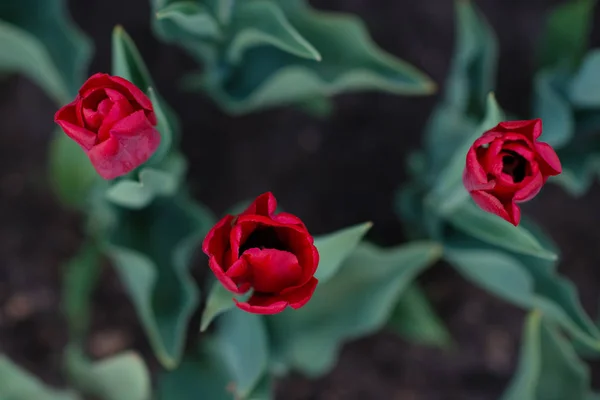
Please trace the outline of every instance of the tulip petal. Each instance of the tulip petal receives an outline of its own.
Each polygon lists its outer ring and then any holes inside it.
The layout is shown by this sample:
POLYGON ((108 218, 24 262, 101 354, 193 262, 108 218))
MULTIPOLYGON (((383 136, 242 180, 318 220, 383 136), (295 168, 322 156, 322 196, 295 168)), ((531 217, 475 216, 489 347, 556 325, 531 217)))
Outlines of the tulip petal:
POLYGON ((538 154, 543 161, 540 166, 542 173, 546 176, 552 176, 560 174, 562 172, 562 168, 560 160, 558 156, 554 150, 548 143, 538 142, 535 144, 535 148, 538 154))
POLYGON ((125 79, 121 77, 117 76, 109 76, 110 80, 115 83, 121 86, 129 92, 133 97, 138 104, 143 108, 149 111, 153 111, 153 107, 151 102, 144 92, 139 88, 132 83, 125 79))
POLYGON ((514 198, 514 202, 525 202, 530 200, 536 196, 540 191, 544 183, 543 175, 538 171, 524 186, 515 193, 514 198))
POLYGON ((490 213, 497 215, 506 220, 512 223, 512 219, 505 207, 500 201, 500 200, 491 194, 483 191, 471 191, 470 194, 476 204, 483 210, 490 213))
POLYGON ((245 215, 259 215, 269 217, 273 215, 277 207, 277 200, 271 192, 266 192, 257 197, 244 212, 241 213, 240 216, 245 215))
POLYGON ((495 185, 494 181, 488 181, 487 175, 477 158, 476 152, 474 147, 472 147, 467 154, 466 165, 463 175, 463 183, 467 191, 490 189, 492 189, 495 185))
POLYGON ((318 284, 318 280, 313 276, 307 283, 300 287, 290 292, 282 293, 287 301, 288 301, 290 306, 295 309, 298 309, 305 305, 311 298, 318 284))
POLYGON ((529 140, 534 141, 541 136, 542 132, 542 120, 538 118, 539 119, 528 120, 508 121, 502 122, 497 126, 505 131, 512 132, 518 132, 524 134, 529 140))
MULTIPOLYGON (((242 257, 247 263, 251 270, 251 279, 253 288, 258 292, 267 293, 278 293, 288 287, 297 285, 302 275, 302 269, 296 256, 290 252, 274 249, 266 249, 252 248, 245 251, 242 257)), ((232 276, 228 271, 227 275, 232 276)))
POLYGON ((112 179, 125 174, 138 167, 149 159, 159 146, 160 142, 160 134, 148 121, 142 109, 117 122, 110 131, 110 138, 98 144, 88 151, 88 155, 94 166, 100 175, 105 179, 112 179))
POLYGON ((234 281, 228 276, 224 272, 213 255, 209 260, 209 266, 212 271, 219 282, 229 291, 237 294, 241 294, 248 290, 249 286, 246 285, 244 291, 242 291, 242 287, 238 288, 234 281))
POLYGON ((69 103, 71 104, 66 105, 58 110, 55 115, 54 120, 63 130, 66 134, 76 142, 86 151, 90 150, 96 143, 97 135, 93 132, 79 126, 76 114, 76 106, 75 102, 69 103))
POLYGON ((230 215, 227 215, 219 221, 208 233, 205 238, 202 245, 202 249, 205 254, 209 256, 223 257, 229 246, 229 234, 234 217, 230 215))
POLYGON ((267 315, 280 313, 287 307, 288 303, 285 299, 280 296, 263 295, 256 293, 254 293, 247 302, 239 302, 236 298, 233 299, 237 307, 247 312, 257 314, 263 314, 267 315))
POLYGON ((288 224, 297 225, 305 229, 306 229, 306 227, 302 220, 298 217, 294 215, 289 213, 282 212, 276 215, 272 215, 273 220, 283 224, 288 224))

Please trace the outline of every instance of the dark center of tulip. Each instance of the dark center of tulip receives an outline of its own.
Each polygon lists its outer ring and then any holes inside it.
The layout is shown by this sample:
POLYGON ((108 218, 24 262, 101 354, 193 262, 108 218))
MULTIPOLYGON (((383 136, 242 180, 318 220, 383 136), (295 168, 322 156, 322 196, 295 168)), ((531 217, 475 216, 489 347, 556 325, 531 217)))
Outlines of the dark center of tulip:
POLYGON ((503 151, 502 160, 503 165, 502 172, 510 175, 513 179, 513 183, 519 183, 523 181, 526 176, 527 168, 527 161, 521 156, 515 152, 508 150, 503 151))
POLYGON ((280 239, 276 231, 273 227, 259 227, 252 232, 247 239, 241 246, 239 251, 240 255, 250 248, 269 249, 273 249, 285 251, 289 251, 289 249, 285 242, 280 239))

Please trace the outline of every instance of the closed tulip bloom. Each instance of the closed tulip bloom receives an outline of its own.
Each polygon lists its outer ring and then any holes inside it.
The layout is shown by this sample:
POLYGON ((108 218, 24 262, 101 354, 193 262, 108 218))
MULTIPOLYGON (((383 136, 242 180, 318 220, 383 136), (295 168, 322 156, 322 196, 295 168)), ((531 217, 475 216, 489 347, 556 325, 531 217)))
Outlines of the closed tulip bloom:
POLYGON ((132 83, 120 77, 99 73, 89 78, 83 85, 74 101, 58 110, 55 116, 55 121, 71 139, 78 143, 87 155, 99 175, 106 179, 112 179, 130 172, 148 160, 157 149, 160 143, 160 135, 156 127, 157 122, 152 103, 146 95, 132 83))

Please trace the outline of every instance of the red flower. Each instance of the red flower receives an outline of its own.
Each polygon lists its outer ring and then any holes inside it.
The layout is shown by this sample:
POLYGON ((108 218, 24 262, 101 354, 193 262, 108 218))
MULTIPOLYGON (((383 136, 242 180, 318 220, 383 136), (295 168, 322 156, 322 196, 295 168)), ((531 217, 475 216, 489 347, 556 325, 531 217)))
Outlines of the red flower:
POLYGON ((142 91, 130 82, 122 78, 99 73, 92 76, 84 83, 74 101, 58 110, 54 119, 67 135, 79 144, 86 153, 99 175, 106 179, 112 179, 130 172, 148 160, 160 145, 160 135, 155 127, 157 122, 151 101, 142 91))
POLYGON ((532 199, 540 190, 549 177, 560 174, 562 170, 560 160, 550 145, 537 141, 542 132, 542 122, 539 118, 534 120, 502 122, 494 128, 486 132, 474 142, 467 155, 463 181, 464 185, 477 205, 486 211, 497 215, 517 226, 520 220, 520 207, 516 204, 532 199))
POLYGON ((259 314, 274 314, 283 311, 288 305, 297 310, 308 302, 317 286, 318 280, 313 276, 318 266, 319 254, 313 243, 313 239, 300 219, 292 214, 284 213, 275 214, 277 203, 271 192, 260 195, 244 212, 236 216, 228 215, 216 224, 207 235, 203 243, 203 252, 209 256, 209 266, 217 278, 227 290, 237 294, 242 294, 253 288, 253 293, 247 302, 239 302, 234 299, 238 307, 248 312, 259 314))

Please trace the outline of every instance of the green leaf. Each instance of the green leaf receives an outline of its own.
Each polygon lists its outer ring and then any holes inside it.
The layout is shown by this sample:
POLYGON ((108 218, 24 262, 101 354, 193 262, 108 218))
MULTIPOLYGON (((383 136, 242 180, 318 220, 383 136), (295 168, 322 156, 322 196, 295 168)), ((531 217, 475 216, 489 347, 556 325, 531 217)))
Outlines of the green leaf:
POLYGON ((145 64, 141 55, 132 39, 123 28, 122 26, 118 25, 114 29, 112 35, 112 74, 128 80, 145 92, 150 87, 155 87, 149 71, 145 64))
POLYGON ((157 400, 232 400, 232 395, 229 388, 230 378, 225 366, 212 347, 215 343, 213 338, 203 337, 202 350, 195 352, 189 351, 178 368, 170 371, 162 372, 158 379, 157 390, 157 400))
POLYGON ((592 26, 593 12, 596 0, 571 0, 570 2, 556 6, 549 15, 546 24, 545 30, 541 37, 539 60, 539 64, 543 67, 554 66, 565 64, 570 67, 576 66, 582 59, 587 49, 592 26))
POLYGON ((235 304, 233 300, 234 295, 226 289, 223 286, 219 281, 215 281, 212 286, 207 301, 206 306, 202 314, 201 321, 201 326, 200 328, 201 332, 205 331, 216 317, 235 307, 235 304))
POLYGON ((387 326, 399 335, 412 342, 425 345, 436 346, 444 348, 449 347, 452 343, 452 339, 442 320, 436 315, 435 311, 422 290, 416 282, 405 289, 388 322, 387 326))
POLYGON ((468 198, 468 194, 463 185, 462 180, 463 173, 465 166, 467 153, 474 141, 478 138, 486 131, 492 128, 505 119, 503 113, 496 101, 494 96, 491 92, 488 97, 487 106, 485 117, 477 127, 461 144, 454 153, 448 163, 436 179, 432 191, 428 196, 425 201, 433 205, 441 215, 453 214, 456 208, 460 207, 468 198))
POLYGON ((155 202, 141 211, 124 211, 120 219, 120 223, 106 249, 131 298, 155 353, 163 365, 168 368, 173 368, 178 364, 183 351, 187 324, 199 301, 199 290, 189 273, 190 261, 193 252, 204 236, 211 221, 204 215, 204 211, 186 199, 169 198, 165 200, 155 202))
POLYGON ((91 242, 86 242, 78 252, 66 265, 63 272, 63 293, 62 298, 64 311, 69 329, 69 335, 72 340, 78 341, 83 340, 87 331, 89 325, 91 313, 91 298, 101 271, 101 255, 100 250, 96 244, 91 242))
POLYGON ((570 90, 570 99, 574 106, 582 108, 600 108, 600 95, 598 92, 600 89, 600 50, 593 50, 588 53, 585 58, 581 67, 574 77, 572 83, 570 90))
POLYGON ((235 307, 220 318, 216 334, 216 341, 218 354, 223 361, 230 374, 236 396, 246 398, 260 382, 267 368, 269 353, 267 333, 262 316, 248 313, 235 307))
MULTIPOLYGON (((185 83, 188 88, 201 87, 209 92, 219 104, 232 113, 243 113, 258 109, 305 101, 316 96, 330 96, 343 92, 366 90, 379 90, 396 94, 419 95, 432 93, 435 89, 433 82, 415 68, 383 51, 373 43, 360 19, 349 15, 317 11, 297 0, 291 0, 284 2, 277 2, 291 24, 306 41, 313 44, 322 57, 322 62, 300 58, 270 46, 258 47, 246 52, 243 63, 224 70, 209 71, 205 76, 189 78, 185 83)), ((200 49, 196 52, 205 52, 200 49)))
POLYGON ((318 268, 315 276, 321 284, 326 282, 336 274, 343 262, 355 249, 364 236, 372 226, 372 222, 366 222, 331 233, 316 237, 314 243, 318 250, 320 259, 318 268))
POLYGON ((92 52, 91 43, 72 22, 68 14, 66 0, 22 0, 17 2, 7 1, 0 2, 0 71, 22 72, 38 84, 61 105, 68 102, 75 96, 87 73, 87 67, 92 52))
POLYGON ((553 177, 550 181, 561 186, 573 196, 582 196, 588 191, 594 181, 600 174, 600 152, 591 151, 586 154, 575 152, 566 154, 559 153, 563 171, 560 175, 553 177))
POLYGON ((174 138, 178 131, 178 122, 174 112, 158 93, 149 71, 132 39, 121 26, 117 26, 113 29, 112 38, 112 74, 128 80, 147 93, 152 102, 157 119, 157 128, 161 135, 161 142, 159 147, 153 156, 147 163, 151 165, 156 164, 164 159, 173 145, 174 138))
POLYGON ((277 315, 267 318, 273 342, 273 368, 284 370, 291 367, 311 376, 321 375, 333 367, 342 344, 346 341, 374 332, 381 328, 390 316, 401 295, 418 274, 440 257, 442 248, 436 242, 415 242, 390 249, 382 249, 364 243, 358 246, 353 254, 348 257, 334 279, 318 286, 311 300, 299 310, 287 310, 277 315))
POLYGON ((151 394, 151 382, 149 372, 141 357, 137 354, 132 352, 125 353, 92 363, 84 357, 75 349, 68 349, 68 365, 70 377, 74 385, 87 394, 103 400, 150 400, 151 394))
MULTIPOLYGON (((583 350, 595 353, 600 352, 600 332, 581 306, 576 288, 573 283, 557 274, 556 267, 556 260, 549 260, 516 252, 508 253, 500 253, 498 248, 466 236, 454 235, 445 242, 447 252, 446 256, 453 265, 463 264, 461 272, 468 268, 476 272, 470 272, 474 280, 479 283, 486 289, 521 307, 538 309, 544 313, 545 318, 561 325, 576 341, 583 350), (499 278, 496 272, 490 277, 483 276, 489 268, 488 264, 497 265, 499 259, 501 264, 512 264, 499 278), (479 254, 480 263, 470 262, 474 259, 468 255, 473 253, 479 254), (456 251, 460 252, 458 258, 453 259, 456 251), (527 293, 528 288, 532 290, 532 295, 527 293), (532 287, 526 282, 533 282, 532 287)), ((536 239, 547 247, 553 249, 547 238, 539 236, 537 228, 532 226, 531 231, 537 235, 536 239)))
POLYGON ((149 87, 148 90, 148 94, 153 106, 157 121, 157 128, 161 135, 161 141, 159 146, 155 153, 148 162, 149 165, 154 165, 162 161, 168 154, 171 149, 173 140, 173 128, 169 119, 166 113, 168 111, 163 109, 165 103, 161 100, 153 88, 149 87))
POLYGON ((49 388, 34 376, 22 369, 12 362, 5 356, 0 355, 0 399, 7 400, 80 400, 79 396, 69 391, 61 391, 49 388))
POLYGON ((174 155, 164 167, 164 170, 147 167, 142 168, 139 173, 139 181, 124 179, 118 181, 106 191, 106 198, 119 206, 131 209, 140 209, 145 207, 149 204, 157 197, 162 196, 162 197, 173 196, 177 191, 181 183, 185 169, 185 159, 180 155, 174 155))
POLYGON ((298 57, 320 61, 322 55, 308 42, 298 32, 289 22, 277 3, 266 0, 256 0, 251 2, 243 2, 238 5, 232 21, 232 29, 235 33, 228 45, 226 55, 227 61, 232 64, 237 64, 241 62, 245 53, 254 48, 262 46, 271 46, 298 57))
POLYGON ((536 75, 534 86, 534 112, 535 116, 542 119, 544 128, 541 140, 556 148, 559 148, 570 142, 575 132, 575 118, 568 99, 560 89, 563 84, 564 79, 559 73, 548 71, 542 71, 536 75))
POLYGON ((536 256, 543 259, 552 260, 557 260, 557 255, 551 251, 543 247, 534 236, 525 228, 521 226, 516 227, 499 217, 481 210, 471 200, 463 203, 460 207, 455 208, 451 214, 447 216, 448 222, 457 229, 469 235, 482 241, 517 253, 536 256))
POLYGON ((493 91, 495 86, 498 55, 498 44, 493 30, 472 1, 457 0, 455 3, 457 43, 453 58, 449 76, 446 83, 446 90, 443 101, 448 105, 456 108, 461 114, 471 114, 476 118, 481 118, 486 109, 486 99, 489 93, 493 91))
POLYGON ((191 35, 208 38, 219 38, 222 34, 218 23, 203 4, 199 4, 191 1, 180 1, 168 5, 157 12, 155 17, 160 21, 170 21, 184 31, 188 32, 191 35))
POLYGON ((589 389, 589 373, 585 364, 580 361, 570 344, 553 326, 542 319, 543 313, 535 311, 529 315, 524 332, 524 336, 519 364, 515 375, 509 387, 502 397, 502 400, 535 400, 539 399, 550 400, 585 400, 589 389))
POLYGON ((261 380, 251 393, 247 397, 248 400, 270 400, 274 399, 273 386, 274 386, 273 377, 269 374, 265 374, 261 380))
POLYGON ((534 300, 533 293, 534 286, 532 278, 522 266, 519 261, 502 252, 476 249, 466 249, 454 248, 450 246, 445 248, 445 258, 466 278, 481 287, 512 303, 525 307, 530 307, 534 300))
POLYGON ((61 131, 57 130, 50 144, 49 157, 50 182, 53 189, 58 197, 64 204, 74 208, 81 208, 86 204, 90 191, 93 186, 100 178, 85 153, 78 144, 61 131))

